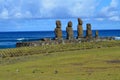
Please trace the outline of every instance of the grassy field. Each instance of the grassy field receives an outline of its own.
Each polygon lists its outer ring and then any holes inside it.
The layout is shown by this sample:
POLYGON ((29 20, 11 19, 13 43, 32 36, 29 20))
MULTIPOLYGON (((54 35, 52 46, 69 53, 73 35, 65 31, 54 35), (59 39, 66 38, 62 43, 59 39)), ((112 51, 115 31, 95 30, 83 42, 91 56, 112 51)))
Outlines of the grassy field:
POLYGON ((38 54, 32 55, 15 57, 11 57, 1 58, 0 69, 0 80, 120 80, 120 47, 118 46, 114 46, 116 47, 108 47, 89 49, 68 51, 68 50, 60 52, 54 52, 42 54, 38 54))

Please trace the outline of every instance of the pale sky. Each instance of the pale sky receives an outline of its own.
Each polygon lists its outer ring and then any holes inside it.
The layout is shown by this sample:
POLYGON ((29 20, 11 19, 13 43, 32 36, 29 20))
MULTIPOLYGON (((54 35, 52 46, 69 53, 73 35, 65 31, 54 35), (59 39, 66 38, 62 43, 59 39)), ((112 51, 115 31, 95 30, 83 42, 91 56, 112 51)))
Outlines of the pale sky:
MULTIPOLYGON (((3 31, 8 30, 6 29, 10 27, 3 28, 4 24, 2 20, 15 19, 24 19, 22 18, 29 19, 33 19, 50 18, 54 19, 74 18, 79 18, 77 17, 83 18, 81 19, 88 21, 86 20, 91 21, 91 20, 99 22, 103 21, 109 21, 110 23, 115 22, 117 22, 115 29, 120 29, 120 27, 118 23, 120 20, 120 0, 0 0, 0 31, 2 31, 1 29, 5 30, 3 31), (1 27, 2 25, 2 28, 1 27)), ((20 26, 21 28, 19 29, 25 29, 29 27, 24 28, 26 27, 20 26)), ((16 28, 13 30, 17 30, 16 26, 12 26, 16 28)), ((114 29, 114 26, 110 26, 113 27, 114 29)), ((19 24, 18 22, 17 24, 19 24)), ((39 28, 41 28, 40 26, 39 28)))

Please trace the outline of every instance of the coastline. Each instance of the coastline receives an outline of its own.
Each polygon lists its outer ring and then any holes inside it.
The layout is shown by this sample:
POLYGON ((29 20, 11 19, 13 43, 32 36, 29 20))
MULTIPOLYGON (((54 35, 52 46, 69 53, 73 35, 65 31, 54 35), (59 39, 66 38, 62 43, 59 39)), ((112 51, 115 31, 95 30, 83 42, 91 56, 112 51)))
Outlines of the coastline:
MULTIPOLYGON (((6 32, 8 33, 4 32, 5 33, 1 32, 0 37, 0 44, 1 42, 0 47, 1 49, 5 48, 3 49, 12 48, 16 48, 16 43, 19 42, 24 42, 25 39, 25 41, 31 41, 29 40, 33 39, 31 40, 36 39, 38 40, 37 41, 41 39, 42 38, 49 38, 49 36, 52 40, 54 37, 54 32, 52 31, 46 32, 48 31, 43 32, 45 31, 40 32, 42 31, 38 31, 36 32, 37 31, 34 31, 30 32, 26 32, 28 33, 24 32, 6 32), (24 40, 18 40, 20 39, 24 39, 24 40)), ((120 30, 97 30, 99 31, 99 35, 101 38, 108 37, 112 37, 112 36, 117 40, 119 40, 119 36, 120 30)), ((67 38, 66 37, 66 31, 63 31, 63 39, 67 38)), ((77 33, 75 30, 74 32, 74 37, 78 36, 77 35, 77 33)), ((95 31, 95 30, 91 31, 93 32, 93 36, 96 36, 94 35, 95 31)), ((84 31, 84 37, 85 35, 85 29, 84 31)), ((35 42, 37 40, 34 40, 35 42)))

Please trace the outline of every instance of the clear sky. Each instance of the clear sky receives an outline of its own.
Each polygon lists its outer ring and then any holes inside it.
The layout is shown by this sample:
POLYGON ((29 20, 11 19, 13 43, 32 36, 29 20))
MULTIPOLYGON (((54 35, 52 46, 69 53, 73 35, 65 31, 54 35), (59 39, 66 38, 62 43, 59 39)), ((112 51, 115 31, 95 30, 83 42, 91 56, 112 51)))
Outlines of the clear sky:
MULTIPOLYGON (((76 18, 76 20, 79 16, 85 23, 89 22, 92 23, 94 29, 120 29, 120 0, 0 0, 0 31, 21 31, 30 30, 28 31, 37 30, 52 30, 55 26, 54 22, 50 22, 56 20, 50 20, 49 22, 49 19, 73 19, 73 23, 76 25, 72 28, 76 29, 76 27, 75 27, 77 24, 73 18, 76 18), (46 22, 39 20, 41 19, 45 19, 43 18, 47 19, 46 22), (19 19, 27 19, 24 21, 18 20, 19 19), (44 28, 46 27, 44 26, 50 26, 48 27, 44 28), (31 20, 32 18, 32 22, 31 20), (36 20, 37 18, 37 22, 36 20), (17 22, 16 20, 17 19, 17 22), (51 26, 53 27, 50 27, 51 26)), ((64 25, 66 24, 63 21, 64 25)), ((65 22, 67 22, 66 20, 65 22)))

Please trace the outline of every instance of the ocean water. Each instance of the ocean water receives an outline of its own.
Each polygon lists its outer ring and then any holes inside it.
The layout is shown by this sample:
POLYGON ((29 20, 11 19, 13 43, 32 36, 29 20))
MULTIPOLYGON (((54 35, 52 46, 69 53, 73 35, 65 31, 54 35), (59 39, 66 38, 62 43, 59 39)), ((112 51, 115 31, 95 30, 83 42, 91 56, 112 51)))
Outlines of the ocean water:
MULTIPOLYGON (((29 41, 34 41, 39 40, 43 38, 54 38, 55 36, 54 31, 28 31, 26 32, 0 32, 0 49, 11 48, 15 48, 16 47, 16 43, 18 42, 29 41)), ((112 37, 110 36, 115 37, 120 37, 120 30, 98 30, 99 32, 99 36, 102 37, 112 37)), ((66 38, 66 31, 63 31, 63 38, 66 38)), ((77 31, 74 31, 74 37, 77 37, 77 31)), ((93 36, 95 36, 94 33, 95 35, 95 30, 91 31, 93 32, 93 36)), ((84 31, 84 37, 86 35, 86 31, 84 31)))

